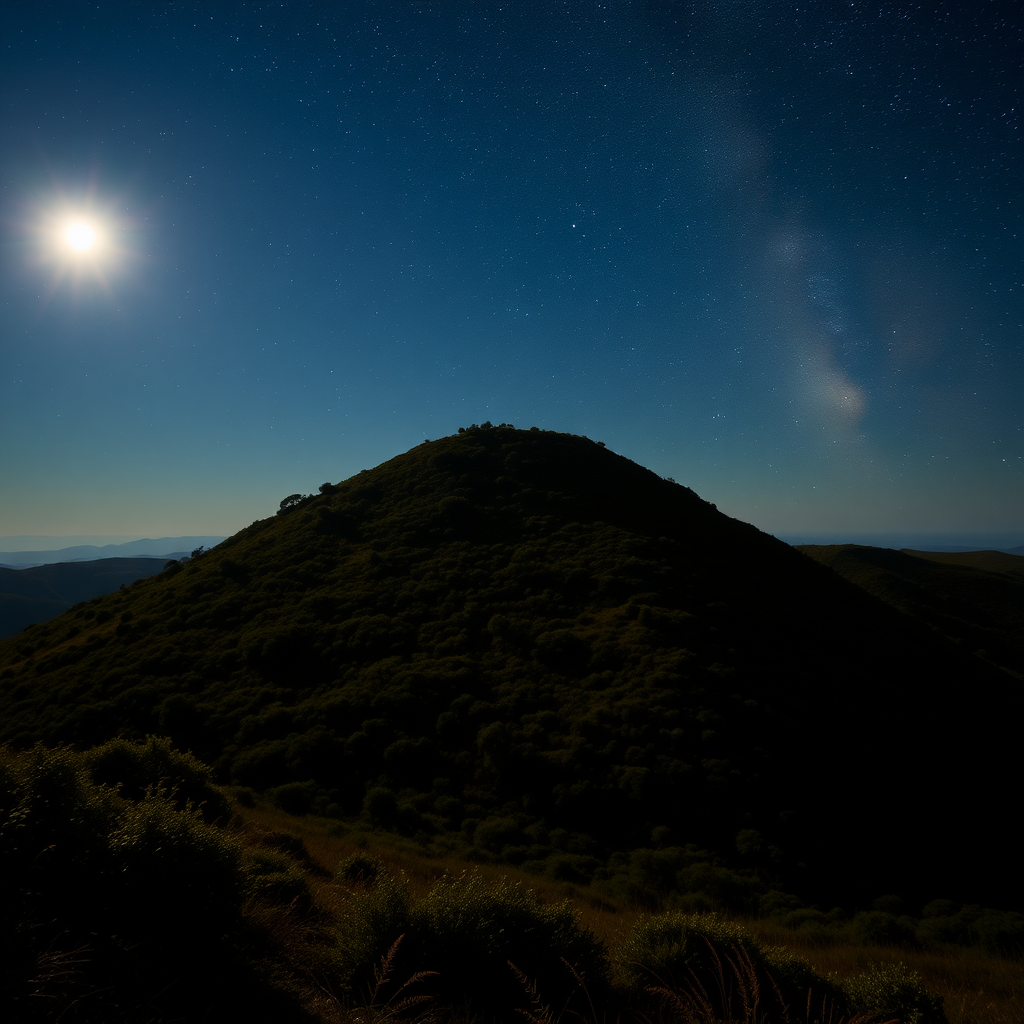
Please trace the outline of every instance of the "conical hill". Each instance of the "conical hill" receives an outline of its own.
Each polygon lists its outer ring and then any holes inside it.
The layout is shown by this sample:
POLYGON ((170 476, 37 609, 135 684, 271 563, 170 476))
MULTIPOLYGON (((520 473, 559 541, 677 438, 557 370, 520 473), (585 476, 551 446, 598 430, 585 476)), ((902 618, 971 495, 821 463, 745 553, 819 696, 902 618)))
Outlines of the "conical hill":
POLYGON ((301 498, 189 562, 0 643, 0 739, 22 746, 38 741, 92 745, 115 735, 164 734, 214 764, 223 781, 284 794, 295 808, 341 818, 360 814, 413 837, 454 837, 484 856, 530 864, 560 854, 563 876, 599 879, 636 848, 705 848, 730 865, 819 899, 850 899, 883 893, 1016 902, 1001 783, 1020 784, 1011 746, 1020 708, 1019 686, 779 541, 718 512, 703 499, 582 437, 486 426, 423 445, 312 497, 301 498))

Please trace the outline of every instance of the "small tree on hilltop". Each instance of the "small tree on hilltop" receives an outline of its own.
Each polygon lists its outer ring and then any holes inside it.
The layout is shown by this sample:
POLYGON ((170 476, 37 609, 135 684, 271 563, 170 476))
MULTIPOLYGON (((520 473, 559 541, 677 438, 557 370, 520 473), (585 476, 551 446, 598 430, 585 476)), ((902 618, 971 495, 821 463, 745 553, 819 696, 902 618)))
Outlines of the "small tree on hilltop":
POLYGON ((295 493, 284 498, 280 503, 279 510, 279 514, 289 511, 297 507, 302 503, 304 496, 299 493, 295 493))

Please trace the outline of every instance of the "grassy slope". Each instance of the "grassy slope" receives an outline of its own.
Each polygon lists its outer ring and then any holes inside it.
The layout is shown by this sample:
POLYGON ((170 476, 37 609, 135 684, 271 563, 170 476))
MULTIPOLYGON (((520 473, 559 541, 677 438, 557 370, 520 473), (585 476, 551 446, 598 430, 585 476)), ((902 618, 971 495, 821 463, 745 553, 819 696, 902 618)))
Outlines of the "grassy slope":
MULTIPOLYGON (((981 950, 948 946, 925 949, 858 943, 802 933, 765 918, 736 918, 737 922, 768 946, 784 946, 823 974, 843 978, 860 973, 879 963, 903 963, 919 974, 928 987, 943 997, 950 1024, 1017 1024, 1024 1016, 1024 962, 988 954, 981 950)), ((327 880, 345 859, 358 854, 379 862, 388 872, 408 878, 412 893, 422 895, 443 875, 457 875, 468 869, 466 862, 454 857, 425 857, 391 837, 357 829, 346 831, 320 819, 296 819, 273 807, 262 805, 253 809, 238 808, 249 834, 293 837, 301 842, 303 852, 327 880)), ((506 865, 476 865, 470 867, 491 881, 509 878, 533 890, 547 904, 570 898, 579 911, 581 922, 611 948, 623 940, 642 913, 637 907, 603 898, 589 889, 538 878, 506 865)), ((321 881, 318 888, 319 897, 334 914, 344 917, 347 901, 345 890, 321 881)))
MULTIPOLYGON (((796 932, 763 918, 730 925, 717 918, 642 918, 633 907, 599 897, 593 890, 538 880, 507 866, 474 866, 449 856, 427 858, 402 837, 326 819, 294 818, 264 804, 232 809, 210 781, 210 768, 158 739, 139 745, 119 740, 83 753, 38 748, 19 754, 0 748, 0 832, 10 841, 0 844, 0 1017, 8 1021, 61 1020, 129 1024, 187 1019, 271 1019, 306 1024, 395 1019, 396 987, 416 971, 438 971, 418 981, 407 994, 432 993, 430 1020, 518 1021, 528 995, 507 970, 509 960, 524 969, 543 1001, 560 1007, 576 987, 558 957, 564 955, 586 975, 591 998, 574 1003, 586 1022, 614 1019, 674 1023, 693 1018, 650 1002, 641 987, 652 973, 682 986, 717 982, 703 939, 726 940, 726 958, 742 943, 780 986, 756 1018, 771 1024, 802 1018, 801 1009, 841 995, 833 983, 749 944, 751 935, 763 946, 783 943, 821 971, 846 980, 878 962, 907 962, 925 985, 946 995, 953 1024, 1006 1024, 1020 1008, 1021 963, 942 945, 931 934, 904 948, 845 941, 841 932, 796 932), (372 969, 404 933, 406 939, 385 985, 373 990, 372 969), (639 929, 672 927, 659 951, 635 940, 639 929), (683 965, 680 926, 698 928, 683 965), (458 1010, 472 998, 475 1013, 458 1010)), ((931 1024, 948 1024, 930 995, 916 983, 931 1024)), ((902 1006, 890 988, 884 1010, 902 1006)))
POLYGON ((293 797, 320 813, 345 818, 370 808, 382 822, 425 843, 449 835, 507 862, 561 856, 587 878, 612 855, 651 844, 654 831, 675 844, 698 843, 737 865, 736 835, 753 829, 762 841, 741 866, 821 898, 857 899, 898 888, 907 896, 971 898, 997 905, 1020 904, 1015 860, 992 774, 1019 774, 1010 740, 1020 695, 995 673, 780 542, 723 515, 693 494, 581 437, 493 428, 427 443, 275 518, 254 524, 181 570, 145 580, 0 644, 0 737, 21 746, 39 740, 91 745, 114 735, 166 734, 215 763, 221 779, 264 789, 290 783, 293 797), (957 695, 956 707, 931 699, 936 692, 957 695))

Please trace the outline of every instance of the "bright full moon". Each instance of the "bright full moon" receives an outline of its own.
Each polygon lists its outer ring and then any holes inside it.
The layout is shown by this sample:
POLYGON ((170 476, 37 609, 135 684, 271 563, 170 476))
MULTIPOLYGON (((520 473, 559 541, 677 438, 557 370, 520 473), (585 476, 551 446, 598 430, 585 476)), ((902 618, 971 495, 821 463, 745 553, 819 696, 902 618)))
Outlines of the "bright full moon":
POLYGON ((66 281, 77 287, 87 284, 91 279, 106 289, 125 255, 117 243, 121 225, 118 220, 92 202, 75 204, 69 203, 56 204, 40 216, 37 229, 38 257, 41 263, 49 264, 55 273, 54 282, 66 281))
POLYGON ((96 229, 85 221, 75 221, 66 225, 63 232, 63 238, 68 247, 77 252, 84 253, 94 249, 99 241, 96 229))

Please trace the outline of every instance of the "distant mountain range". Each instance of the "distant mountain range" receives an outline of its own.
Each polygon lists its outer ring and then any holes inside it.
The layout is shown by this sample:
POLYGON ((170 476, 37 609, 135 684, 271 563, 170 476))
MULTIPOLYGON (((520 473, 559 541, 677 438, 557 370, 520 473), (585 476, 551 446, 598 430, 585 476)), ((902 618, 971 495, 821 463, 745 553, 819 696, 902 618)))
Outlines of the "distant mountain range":
MULTIPOLYGON (((1022 785, 1018 732, 1024 706, 1020 681, 920 614, 907 614, 796 549, 722 513, 696 494, 583 437, 485 424, 420 446, 348 481, 285 502, 279 514, 246 528, 209 552, 0 641, 0 739, 20 748, 39 742, 91 746, 115 736, 165 735, 213 765, 220 781, 264 792, 286 809, 338 819, 358 818, 409 837, 468 850, 474 859, 522 864, 559 880, 606 885, 627 893, 719 891, 719 903, 738 885, 785 887, 827 906, 894 893, 921 902, 938 897, 1012 907, 1023 905, 1016 822, 1006 799, 1022 785)), ((906 554, 903 558, 922 573, 937 566, 906 554)))
POLYGON ((814 546, 823 547, 846 545, 930 552, 972 552, 982 550, 991 550, 1024 556, 1024 546, 1020 542, 1022 534, 1018 532, 945 533, 876 533, 864 534, 852 533, 804 534, 777 533, 778 538, 796 547, 814 546))
POLYGON ((19 568, 62 562, 84 561, 111 558, 179 558, 201 546, 210 548, 224 540, 224 536, 187 536, 155 539, 143 539, 117 544, 95 545, 77 545, 56 549, 0 551, 0 567, 19 568))

